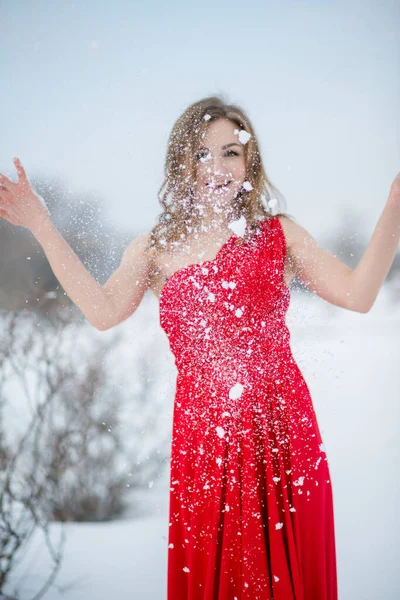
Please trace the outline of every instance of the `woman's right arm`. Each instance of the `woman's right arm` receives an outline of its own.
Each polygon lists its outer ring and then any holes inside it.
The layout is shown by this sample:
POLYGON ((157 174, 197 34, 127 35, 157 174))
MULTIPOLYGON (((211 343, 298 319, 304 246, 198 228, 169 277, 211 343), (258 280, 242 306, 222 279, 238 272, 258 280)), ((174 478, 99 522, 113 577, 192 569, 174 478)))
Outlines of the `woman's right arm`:
POLYGON ((90 274, 79 258, 55 227, 48 217, 30 226, 30 230, 42 246, 56 277, 70 298, 79 308, 93 326, 102 331, 106 330, 120 323, 130 316, 140 304, 148 285, 149 260, 145 253, 148 238, 148 234, 142 234, 136 237, 124 251, 120 265, 103 286, 90 274))
POLYGON ((92 325, 101 330, 106 330, 121 322, 134 312, 139 305, 148 286, 148 277, 150 260, 145 251, 149 234, 141 234, 131 242, 123 254, 120 266, 103 286, 93 278, 78 257, 53 224, 46 206, 32 188, 19 160, 14 160, 20 180, 15 184, 0 173, 0 216, 6 219, 13 224, 23 226, 30 230, 42 246, 56 277, 70 298, 79 308, 92 325))

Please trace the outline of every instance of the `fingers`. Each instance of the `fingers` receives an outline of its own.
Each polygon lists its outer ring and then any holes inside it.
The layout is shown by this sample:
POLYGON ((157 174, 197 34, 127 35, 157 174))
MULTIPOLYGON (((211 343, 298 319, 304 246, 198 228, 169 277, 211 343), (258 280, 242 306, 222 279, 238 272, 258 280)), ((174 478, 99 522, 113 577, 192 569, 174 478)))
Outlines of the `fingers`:
POLYGON ((10 193, 9 187, 8 189, 5 185, 0 184, 0 196, 1 198, 1 194, 10 193))
POLYGON ((27 180, 27 177, 24 169, 19 159, 20 158, 15 157, 17 158, 13 158, 13 160, 17 170, 19 180, 23 180, 21 179, 27 180))
POLYGON ((11 180, 10 180, 5 176, 1 174, 0 175, 0 189, 4 189, 8 191, 10 190, 13 183, 11 180))

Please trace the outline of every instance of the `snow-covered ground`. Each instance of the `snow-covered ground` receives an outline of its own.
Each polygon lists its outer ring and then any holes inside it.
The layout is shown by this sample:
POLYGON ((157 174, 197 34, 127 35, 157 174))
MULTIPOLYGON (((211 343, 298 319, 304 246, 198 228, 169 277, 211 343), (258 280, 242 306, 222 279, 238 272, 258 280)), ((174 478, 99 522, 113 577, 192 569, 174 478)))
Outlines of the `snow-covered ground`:
MULTIPOLYGON (((317 298, 305 299, 293 293, 287 319, 291 334, 292 350, 311 391, 330 466, 334 497, 339 588, 339 600, 395 600, 400 597, 399 554, 399 499, 400 345, 400 302, 384 287, 369 314, 358 314, 331 306, 317 298)), ((142 495, 135 494, 133 501, 143 507, 140 516, 135 513, 123 520, 102 524, 68 524, 65 554, 59 575, 46 596, 50 600, 104 600, 112 598, 144 600, 164 600, 166 595, 168 514, 168 470, 142 495)), ((40 538, 33 540, 29 551, 15 575, 7 591, 11 592, 18 581, 22 599, 31 598, 48 576, 49 558, 40 538)), ((151 297, 139 309, 129 323, 121 325, 127 330, 127 342, 141 338, 133 334, 149 329, 149 314, 157 322, 157 301, 151 297)), ((164 365, 169 391, 173 394, 174 368, 171 356, 166 356, 164 365)), ((167 345, 164 333, 159 331, 160 346, 164 357, 167 345)), ((53 525, 53 532, 56 538, 60 526, 53 525)))

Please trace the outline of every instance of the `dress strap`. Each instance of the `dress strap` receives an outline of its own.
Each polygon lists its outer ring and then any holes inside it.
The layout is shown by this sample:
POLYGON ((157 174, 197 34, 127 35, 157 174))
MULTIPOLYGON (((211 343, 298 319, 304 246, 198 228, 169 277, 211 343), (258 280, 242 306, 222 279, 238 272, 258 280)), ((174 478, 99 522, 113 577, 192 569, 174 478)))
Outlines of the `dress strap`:
POLYGON ((285 234, 281 223, 278 215, 271 219, 281 243, 282 252, 283 258, 283 264, 285 265, 287 250, 287 244, 285 234))
POLYGON ((287 288, 285 281, 285 273, 287 246, 284 231, 278 215, 265 219, 262 224, 263 232, 263 246, 262 250, 263 262, 264 267, 272 273, 277 285, 281 284, 287 288))

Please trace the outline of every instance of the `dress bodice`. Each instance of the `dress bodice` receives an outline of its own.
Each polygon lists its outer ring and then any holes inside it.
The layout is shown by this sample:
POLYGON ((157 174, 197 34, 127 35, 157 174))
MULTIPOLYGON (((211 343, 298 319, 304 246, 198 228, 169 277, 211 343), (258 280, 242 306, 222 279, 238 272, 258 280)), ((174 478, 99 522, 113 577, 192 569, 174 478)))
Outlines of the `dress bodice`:
POLYGON ((160 297, 160 323, 167 335, 177 368, 182 369, 187 365, 201 365, 204 361, 218 369, 231 357, 237 363, 256 363, 254 354, 258 352, 264 363, 266 354, 281 354, 282 347, 287 347, 289 342, 289 332, 285 324, 285 317, 290 301, 290 293, 284 281, 284 272, 286 253, 286 243, 284 233, 278 217, 262 219, 258 231, 245 241, 233 234, 223 245, 215 258, 186 266, 176 271, 163 286, 160 297), (246 360, 252 355, 251 361, 246 360))

